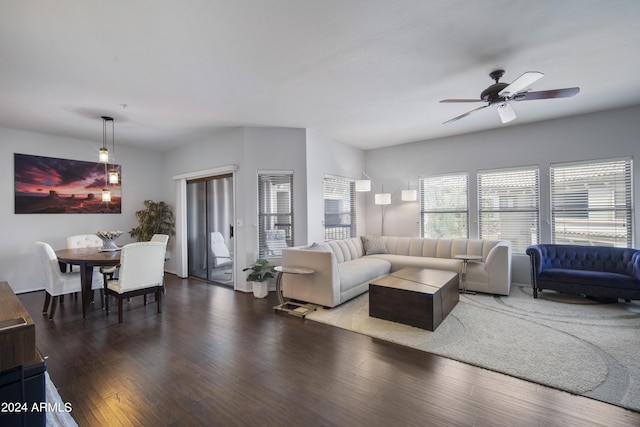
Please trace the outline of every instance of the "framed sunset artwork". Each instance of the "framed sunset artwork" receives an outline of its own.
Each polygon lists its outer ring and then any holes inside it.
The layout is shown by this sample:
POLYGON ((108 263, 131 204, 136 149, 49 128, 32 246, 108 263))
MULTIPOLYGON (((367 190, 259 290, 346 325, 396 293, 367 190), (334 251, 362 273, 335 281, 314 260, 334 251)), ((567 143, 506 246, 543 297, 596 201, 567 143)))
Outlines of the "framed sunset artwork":
POLYGON ((116 168, 122 178, 121 166, 81 161, 14 153, 15 188, 15 214, 52 213, 121 213, 121 183, 107 185, 111 193, 111 202, 102 202, 102 191, 106 185, 105 181, 106 169, 116 168))

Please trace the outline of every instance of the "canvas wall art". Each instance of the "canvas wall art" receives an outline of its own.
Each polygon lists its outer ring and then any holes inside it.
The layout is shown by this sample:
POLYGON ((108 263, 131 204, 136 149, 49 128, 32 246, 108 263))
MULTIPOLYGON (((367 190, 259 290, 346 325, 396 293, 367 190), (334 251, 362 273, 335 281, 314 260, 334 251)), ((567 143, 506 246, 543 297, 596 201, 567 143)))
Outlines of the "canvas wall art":
MULTIPOLYGON (((121 168, 118 164, 114 167, 119 171, 120 183, 107 185, 111 192, 111 202, 102 202, 102 189, 106 187, 105 178, 105 164, 14 153, 15 186, 15 214, 50 213, 121 213, 121 168)), ((108 165, 108 169, 112 169, 115 165, 108 165)))

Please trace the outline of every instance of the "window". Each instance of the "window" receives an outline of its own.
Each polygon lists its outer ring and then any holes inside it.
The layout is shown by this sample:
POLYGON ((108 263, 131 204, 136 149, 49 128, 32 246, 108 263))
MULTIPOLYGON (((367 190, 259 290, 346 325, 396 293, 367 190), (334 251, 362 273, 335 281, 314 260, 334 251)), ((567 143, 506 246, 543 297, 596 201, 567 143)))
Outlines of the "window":
POLYGON ((293 246, 293 173, 258 173, 258 242, 260 258, 276 258, 281 257, 283 248, 293 246))
POLYGON ((440 176, 419 179, 419 185, 421 200, 420 226, 422 236, 432 238, 468 238, 468 173, 440 176))
POLYGON ((559 244, 573 244, 633 247, 632 219, 633 215, 632 188, 632 160, 629 158, 587 163, 576 163, 551 165, 550 175, 551 187, 551 202, 552 242, 559 244))
POLYGON ((345 239, 356 236, 356 231, 355 220, 356 216, 355 207, 355 181, 337 177, 325 176, 323 185, 324 203, 324 213, 325 241, 345 239))
POLYGON ((538 168, 527 168, 496 171, 483 171, 478 173, 478 197, 479 235, 480 239, 499 240, 510 240, 513 253, 524 253, 527 246, 538 242, 540 234, 539 223, 539 177, 538 168))

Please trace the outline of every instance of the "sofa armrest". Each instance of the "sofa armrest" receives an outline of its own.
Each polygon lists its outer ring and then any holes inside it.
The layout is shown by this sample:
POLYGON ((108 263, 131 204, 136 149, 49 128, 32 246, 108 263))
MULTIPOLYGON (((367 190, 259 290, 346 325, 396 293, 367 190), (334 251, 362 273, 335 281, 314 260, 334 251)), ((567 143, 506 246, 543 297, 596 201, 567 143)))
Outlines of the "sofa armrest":
POLYGON ((287 298, 299 300, 328 307, 332 307, 340 303, 340 281, 336 258, 332 251, 289 248, 283 249, 282 265, 289 267, 304 267, 314 270, 313 274, 305 275, 283 274, 283 295, 287 298))
POLYGON ((543 256, 542 247, 539 245, 531 245, 526 248, 526 253, 530 258, 531 269, 532 275, 536 275, 542 272, 543 261, 543 256))
POLYGON ((509 242, 504 242, 493 247, 486 256, 485 264, 484 268, 488 275, 488 283, 490 292, 493 293, 507 295, 510 293, 511 278, 511 248, 509 242))
POLYGON ((635 278, 640 280, 640 250, 639 250, 634 253, 632 260, 633 266, 633 274, 635 278))

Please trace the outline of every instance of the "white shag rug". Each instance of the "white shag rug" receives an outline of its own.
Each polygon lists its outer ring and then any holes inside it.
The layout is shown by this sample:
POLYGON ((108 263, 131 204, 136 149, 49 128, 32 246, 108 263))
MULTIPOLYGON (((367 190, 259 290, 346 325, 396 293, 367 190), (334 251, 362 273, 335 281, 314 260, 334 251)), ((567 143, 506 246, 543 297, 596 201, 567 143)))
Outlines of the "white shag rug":
POLYGON ((72 405, 68 402, 64 402, 59 394, 48 373, 45 370, 45 387, 46 399, 49 407, 55 409, 46 412, 46 427, 77 427, 77 424, 71 415, 72 405))
POLYGON ((368 316, 368 293, 333 309, 318 309, 306 318, 439 355, 541 384, 634 410, 640 412, 640 301, 605 304, 579 297, 559 294, 545 291, 534 300, 530 286, 513 286, 509 297, 480 294, 474 295, 460 294, 460 301, 439 327, 433 332, 368 316))

